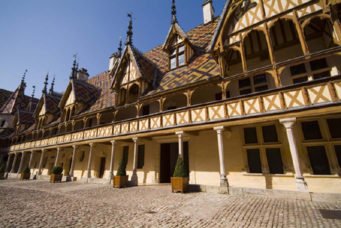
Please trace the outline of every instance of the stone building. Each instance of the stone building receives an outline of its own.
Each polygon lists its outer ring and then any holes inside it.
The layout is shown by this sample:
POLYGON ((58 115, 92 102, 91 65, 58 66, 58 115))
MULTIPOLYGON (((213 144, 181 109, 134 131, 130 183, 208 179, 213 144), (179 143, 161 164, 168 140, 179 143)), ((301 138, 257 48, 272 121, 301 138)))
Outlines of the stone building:
POLYGON ((128 159, 127 172, 133 184, 169 183, 178 155, 183 156, 189 168, 190 184, 226 190, 230 187, 336 193, 341 193, 341 107, 341 61, 340 57, 341 31, 340 21, 341 9, 340 1, 312 0, 228 0, 220 17, 215 17, 211 0, 205 0, 203 4, 204 23, 185 33, 176 17, 176 8, 173 0, 171 26, 163 44, 143 53, 133 44, 133 24, 130 18, 125 46, 111 56, 109 62, 109 70, 92 77, 74 63, 68 85, 63 95, 44 92, 33 115, 34 124, 12 136, 7 169, 10 177, 15 176, 26 166, 40 179, 49 174, 53 166, 63 166, 64 176, 77 181, 109 181, 116 171, 120 160, 125 155, 128 159))

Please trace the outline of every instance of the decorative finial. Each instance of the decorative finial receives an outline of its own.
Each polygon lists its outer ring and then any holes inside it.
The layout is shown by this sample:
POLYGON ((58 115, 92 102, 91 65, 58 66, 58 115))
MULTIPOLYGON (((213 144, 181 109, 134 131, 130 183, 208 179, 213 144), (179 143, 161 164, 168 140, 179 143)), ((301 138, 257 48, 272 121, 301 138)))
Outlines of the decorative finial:
POLYGON ((120 37, 120 40, 118 50, 118 54, 121 58, 122 52, 122 37, 120 37))
POLYGON ((28 71, 26 68, 22 77, 21 82, 23 84, 25 84, 25 78, 28 71))
POLYGON ((73 57, 74 57, 72 70, 70 76, 70 80, 75 79, 76 77, 77 72, 78 68, 77 58, 77 54, 74 54, 73 57))
POLYGON ((45 78, 44 87, 42 91, 43 94, 46 94, 47 92, 48 78, 48 72, 45 78))
POLYGON ((49 92, 51 94, 53 94, 54 90, 55 79, 55 75, 53 78, 49 92))
POLYGON ((175 0, 172 0, 172 21, 171 19, 172 23, 173 24, 174 24, 178 22, 177 20, 176 13, 176 5, 175 0))
POLYGON ((34 84, 32 87, 32 93, 31 98, 33 99, 34 98, 36 86, 34 84))
POLYGON ((129 12, 127 16, 129 17, 129 23, 128 28, 126 41, 126 45, 132 45, 132 40, 133 30, 132 32, 133 27, 132 22, 132 14, 130 13, 129 12))

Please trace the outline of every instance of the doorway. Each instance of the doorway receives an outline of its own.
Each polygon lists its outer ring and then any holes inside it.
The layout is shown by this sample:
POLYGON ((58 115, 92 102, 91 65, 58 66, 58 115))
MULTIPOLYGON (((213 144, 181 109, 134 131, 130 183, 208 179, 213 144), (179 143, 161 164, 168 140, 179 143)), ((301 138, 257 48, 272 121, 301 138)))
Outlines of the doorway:
POLYGON ((98 177, 100 178, 104 178, 103 177, 105 170, 106 159, 105 157, 101 157, 100 160, 99 175, 98 177))
MULTIPOLYGON (((165 144, 161 144, 160 151, 160 183, 170 183, 170 179, 173 174, 176 164, 178 157, 178 143, 163 143, 165 144)), ((184 142, 183 145, 184 161, 186 166, 189 167, 188 154, 188 142, 184 142)))

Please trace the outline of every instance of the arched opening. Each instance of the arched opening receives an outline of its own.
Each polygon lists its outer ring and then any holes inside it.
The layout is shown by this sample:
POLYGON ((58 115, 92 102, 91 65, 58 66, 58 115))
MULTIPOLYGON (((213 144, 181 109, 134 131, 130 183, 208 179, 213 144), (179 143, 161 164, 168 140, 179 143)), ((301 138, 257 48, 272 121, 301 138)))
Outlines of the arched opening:
POLYGON ((236 50, 230 48, 227 52, 225 56, 225 64, 226 64, 225 68, 226 70, 225 74, 228 75, 234 75, 240 73, 244 72, 243 71, 241 56, 240 52, 236 50))
POLYGON ((319 17, 312 19, 304 28, 304 32, 309 51, 312 53, 336 46, 337 46, 334 41, 334 34, 333 26, 330 20, 326 18, 317 18, 319 17))
POLYGON ((154 102, 143 104, 143 106, 141 108, 139 115, 142 116, 144 116, 160 112, 160 106, 158 101, 152 101, 154 102))
POLYGON ((166 99, 164 103, 163 108, 164 111, 176 109, 178 108, 187 106, 187 98, 184 94, 178 93, 179 94, 171 95, 168 97, 166 99))
POLYGON ((137 84, 133 84, 129 89, 128 100, 129 103, 133 103, 137 101, 138 100, 139 90, 139 86, 137 84))
POLYGON ((119 92, 118 99, 119 103, 118 101, 118 105, 124 105, 126 102, 126 90, 125 88, 121 88, 119 92))
POLYGON ((115 121, 120 121, 129 119, 136 118, 137 114, 137 110, 135 106, 130 106, 126 108, 124 108, 119 110, 117 114, 115 119, 117 120, 115 121))
POLYGON ((216 85, 208 85, 206 86, 199 87, 192 93, 191 104, 193 105, 210 102, 213 101, 221 100, 222 98, 222 92, 221 87, 220 87, 216 85))
POLYGON ((265 66, 270 65, 271 63, 269 55, 269 51, 268 47, 264 33, 259 31, 254 30, 251 32, 245 37, 243 42, 247 68, 249 70, 251 70, 265 66))
POLYGON ((302 47, 299 38, 296 28, 294 24, 291 20, 280 19, 272 26, 270 30, 270 34, 273 46, 274 54, 276 61, 279 62, 283 61, 303 55, 302 47))

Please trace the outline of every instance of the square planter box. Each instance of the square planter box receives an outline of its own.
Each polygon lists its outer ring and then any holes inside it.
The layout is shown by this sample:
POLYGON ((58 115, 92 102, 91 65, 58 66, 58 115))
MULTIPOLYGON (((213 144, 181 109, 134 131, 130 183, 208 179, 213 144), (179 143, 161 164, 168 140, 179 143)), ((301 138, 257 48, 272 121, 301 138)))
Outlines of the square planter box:
POLYGON ((30 178, 30 173, 21 173, 20 179, 23 180, 29 180, 30 178))
POLYGON ((52 183, 61 182, 63 174, 62 176, 62 174, 58 175, 54 174, 51 174, 50 177, 50 183, 52 183))
POLYGON ((113 187, 115 188, 119 188, 126 187, 128 182, 128 175, 124 176, 114 176, 113 181, 113 187))
POLYGON ((189 179, 190 178, 184 177, 171 177, 171 180, 172 192, 179 192, 183 193, 187 192, 188 185, 189 179))

